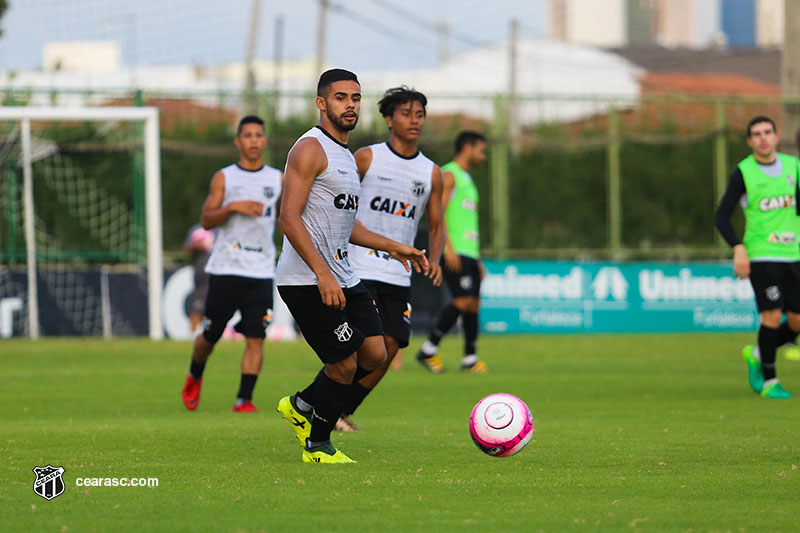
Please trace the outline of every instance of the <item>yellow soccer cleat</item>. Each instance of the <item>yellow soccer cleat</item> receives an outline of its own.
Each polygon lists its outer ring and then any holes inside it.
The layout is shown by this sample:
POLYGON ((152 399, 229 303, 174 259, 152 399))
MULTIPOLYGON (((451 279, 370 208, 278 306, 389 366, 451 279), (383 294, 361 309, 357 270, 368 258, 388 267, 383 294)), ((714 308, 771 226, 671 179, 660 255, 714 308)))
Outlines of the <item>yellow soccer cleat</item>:
POLYGON ((310 449, 304 446, 302 457, 302 461, 305 463, 319 463, 332 464, 357 463, 346 455, 332 446, 332 444, 325 444, 327 445, 317 447, 310 449))
POLYGON ((431 356, 427 357, 420 352, 416 357, 417 361, 431 372, 435 374, 439 374, 445 372, 445 368, 441 360, 438 355, 431 356))
POLYGON ((311 429, 311 425, 310 416, 305 415, 296 408, 295 399, 295 395, 281 398, 276 409, 293 427, 301 446, 305 446, 306 438, 310 437, 311 429))
POLYGON ((479 374, 487 374, 489 371, 487 365, 480 360, 477 360, 473 365, 469 366, 462 366, 461 370, 466 373, 479 374))

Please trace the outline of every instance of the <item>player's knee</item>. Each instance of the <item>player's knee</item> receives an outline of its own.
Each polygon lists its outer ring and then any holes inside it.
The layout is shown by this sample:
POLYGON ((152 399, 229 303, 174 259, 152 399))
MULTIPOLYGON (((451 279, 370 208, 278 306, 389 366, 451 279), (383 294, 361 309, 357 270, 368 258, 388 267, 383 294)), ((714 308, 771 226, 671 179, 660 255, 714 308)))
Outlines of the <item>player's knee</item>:
POLYGON ((780 326, 782 318, 782 309, 773 309, 761 312, 761 324, 766 327, 771 328, 777 328, 780 326))
POLYGON ((352 383, 358 365, 356 357, 351 356, 337 363, 326 365, 326 374, 333 380, 339 383, 348 384, 352 383))
POLYGON ((786 313, 788 325, 790 329, 796 333, 800 333, 800 314, 791 312, 786 313))
POLYGON ((203 321, 203 328, 202 335, 204 339, 212 345, 216 344, 222 336, 227 325, 227 321, 218 320, 214 320, 204 316, 203 321))

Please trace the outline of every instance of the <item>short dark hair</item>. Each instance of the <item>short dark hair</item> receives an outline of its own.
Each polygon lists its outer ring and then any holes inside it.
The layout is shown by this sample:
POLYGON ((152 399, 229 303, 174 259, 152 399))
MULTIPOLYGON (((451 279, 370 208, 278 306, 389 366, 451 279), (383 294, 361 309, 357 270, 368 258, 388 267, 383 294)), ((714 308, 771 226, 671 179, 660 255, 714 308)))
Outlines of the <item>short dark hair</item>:
POLYGON ((265 124, 264 120, 259 117, 255 115, 247 115, 241 119, 238 125, 237 130, 237 136, 240 135, 244 125, 249 124, 257 124, 264 128, 265 124))
POLYGON ((330 86, 334 83, 340 81, 354 81, 360 84, 355 73, 347 70, 337 68, 328 70, 322 73, 319 79, 317 87, 317 96, 325 97, 330 86))
POLYGON ((746 132, 748 139, 751 135, 751 128, 755 125, 761 123, 768 123, 772 125, 773 131, 777 132, 776 126, 773 120, 766 116, 757 116, 748 123, 746 132))
POLYGON ((424 94, 404 85, 402 86, 388 89, 384 94, 382 98, 378 103, 379 111, 383 117, 392 116, 397 107, 408 102, 420 102, 424 113, 426 114, 427 99, 424 94))
POLYGON ((481 134, 471 130, 467 130, 459 133, 455 140, 455 154, 459 154, 466 145, 474 145, 480 142, 486 142, 486 138, 481 134))

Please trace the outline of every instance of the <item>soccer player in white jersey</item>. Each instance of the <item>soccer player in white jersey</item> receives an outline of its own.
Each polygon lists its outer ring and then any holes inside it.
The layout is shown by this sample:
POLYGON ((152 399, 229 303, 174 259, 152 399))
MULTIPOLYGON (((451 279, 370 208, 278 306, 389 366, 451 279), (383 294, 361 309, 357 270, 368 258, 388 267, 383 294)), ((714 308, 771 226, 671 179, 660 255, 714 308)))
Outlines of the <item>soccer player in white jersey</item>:
MULTIPOLYGON (((427 99, 422 93, 406 87, 388 89, 377 106, 390 131, 389 141, 361 148, 354 154, 361 178, 362 200, 359 204, 357 218, 370 230, 408 245, 413 245, 420 220, 427 210, 429 230, 430 264, 429 276, 437 287, 443 278, 439 263, 444 243, 442 228, 442 198, 443 182, 440 168, 419 151, 418 144, 425 123, 427 99)), ((384 333, 387 363, 352 385, 348 402, 337 425, 337 429, 344 431, 358 431, 350 416, 384 376, 397 352, 409 344, 411 307, 410 296, 411 275, 386 253, 351 244, 349 258, 356 273, 373 296, 379 311, 384 333)))
POLYGON ((362 91, 355 74, 339 68, 323 72, 319 80, 316 104, 320 112, 320 123, 300 137, 288 154, 286 168, 286 186, 280 219, 284 242, 276 273, 276 284, 281 295, 308 343, 325 365, 308 387, 279 401, 277 409, 292 425, 303 447, 302 460, 309 463, 350 463, 354 461, 331 445, 330 435, 348 398, 351 384, 385 364, 386 356, 380 319, 371 295, 354 272, 348 258, 349 242, 387 252, 410 270, 409 261, 419 271, 429 272, 424 252, 369 231, 356 218, 361 188, 357 165, 348 145, 349 133, 357 123, 362 91))
POLYGON ((211 181, 209 193, 203 205, 201 224, 206 229, 218 228, 218 234, 205 270, 210 274, 209 288, 205 304, 203 332, 195 338, 190 370, 182 392, 184 404, 190 410, 196 409, 199 403, 203 374, 207 360, 229 321, 238 309, 242 318, 233 328, 245 337, 245 347, 241 365, 241 382, 233 412, 258 412, 252 403, 252 393, 262 365, 265 333, 272 311, 276 251, 273 238, 283 183, 283 175, 279 170, 264 165, 262 155, 267 143, 263 120, 255 116, 246 116, 239 122, 235 143, 240 153, 239 162, 217 171, 211 181))

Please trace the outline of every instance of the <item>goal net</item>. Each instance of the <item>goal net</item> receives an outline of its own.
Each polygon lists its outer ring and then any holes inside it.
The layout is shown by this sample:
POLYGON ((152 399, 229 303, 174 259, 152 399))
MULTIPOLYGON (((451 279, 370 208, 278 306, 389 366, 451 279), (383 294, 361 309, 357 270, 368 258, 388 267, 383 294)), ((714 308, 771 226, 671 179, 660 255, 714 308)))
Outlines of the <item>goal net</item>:
POLYGON ((0 337, 25 336, 125 336, 146 334, 155 339, 162 339, 161 292, 163 281, 158 113, 156 108, 126 107, 70 108, 0 107, 0 337))

